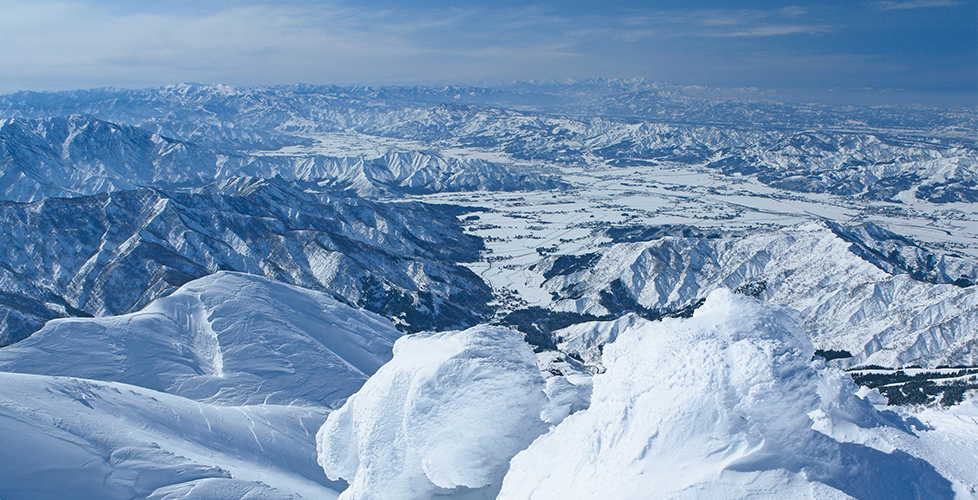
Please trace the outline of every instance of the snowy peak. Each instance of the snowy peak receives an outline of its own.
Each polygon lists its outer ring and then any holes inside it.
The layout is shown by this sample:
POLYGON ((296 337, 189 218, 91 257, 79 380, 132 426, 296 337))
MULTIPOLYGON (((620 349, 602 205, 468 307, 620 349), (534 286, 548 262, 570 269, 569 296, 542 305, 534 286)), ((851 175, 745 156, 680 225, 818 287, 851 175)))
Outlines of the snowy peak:
POLYGON ((295 159, 294 178, 315 183, 322 187, 352 190, 363 196, 398 196, 408 194, 425 194, 445 192, 480 191, 527 191, 556 189, 567 186, 552 176, 509 165, 499 164, 477 159, 447 158, 435 152, 407 152, 391 151, 378 158, 353 157, 349 158, 334 158, 322 156, 295 159))
POLYGON ((286 180, 314 184, 327 189, 351 189, 362 195, 373 196, 485 190, 517 191, 559 188, 565 185, 551 176, 512 166, 475 159, 444 158, 437 153, 391 152, 383 156, 339 158, 310 153, 255 155, 243 150, 228 154, 193 143, 171 139, 142 128, 112 123, 81 115, 41 119, 9 119, 0 123, 0 199, 22 202, 36 201, 46 197, 66 197, 94 194, 138 187, 170 188, 177 187, 199 187, 239 176, 280 177, 286 180))
POLYGON ((78 314, 105 315, 133 312, 191 280, 222 270, 246 272, 330 293, 334 298, 396 319, 404 330, 443 329, 473 325, 487 313, 491 294, 480 278, 458 262, 476 261, 483 246, 479 239, 462 233, 457 217, 463 211, 455 207, 402 203, 383 204, 354 197, 309 194, 280 181, 241 180, 224 184, 203 190, 163 192, 149 189, 121 191, 84 198, 48 199, 31 204, 0 203, 0 233, 5 243, 0 248, 0 281, 11 298, 0 303, 0 320, 6 328, 2 343, 15 342, 35 331, 48 319, 78 314))
POLYGON ((157 300, 138 312, 115 317, 54 320, 26 341, 0 350, 0 371, 67 376, 131 384, 205 402, 228 404, 299 404, 328 406, 345 399, 391 356, 391 347, 400 334, 389 322, 373 314, 346 306, 323 294, 250 275, 222 272, 188 283, 169 296, 157 300))
MULTIPOLYGON (((899 244, 909 257, 925 251, 905 240, 874 240, 853 246, 859 231, 845 231, 846 240, 823 223, 813 222, 772 231, 758 231, 723 234, 658 229, 609 231, 615 241, 597 258, 588 260, 586 265, 561 268, 556 258, 548 258, 540 267, 547 279, 542 286, 554 294, 553 310, 600 315, 634 312, 652 318, 693 307, 715 288, 728 287, 773 303, 787 304, 801 313, 807 331, 819 349, 840 349, 854 354, 851 362, 893 366, 919 364, 930 366, 975 363, 970 347, 975 341, 974 325, 978 323, 978 288, 948 284, 941 274, 973 273, 974 264, 967 259, 938 259, 934 253, 920 253, 930 267, 897 256, 867 261, 868 244, 885 246, 899 244), (917 280, 897 265, 910 269, 931 270, 936 284, 917 280), (899 274, 883 271, 888 265, 899 274)), ((592 359, 594 345, 586 339, 602 337, 603 333, 585 330, 565 333, 565 345, 592 359)))

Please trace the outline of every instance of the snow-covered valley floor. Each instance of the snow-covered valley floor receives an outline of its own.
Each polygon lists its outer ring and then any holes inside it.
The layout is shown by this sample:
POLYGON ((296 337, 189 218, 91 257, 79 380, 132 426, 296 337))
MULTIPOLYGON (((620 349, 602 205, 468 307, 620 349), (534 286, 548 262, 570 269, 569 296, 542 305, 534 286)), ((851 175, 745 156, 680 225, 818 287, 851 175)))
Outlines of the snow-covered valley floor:
MULTIPOLYGON (((782 189, 751 175, 722 173, 711 157, 682 162, 595 154, 624 131, 680 138, 681 127, 657 132, 626 124, 507 114, 448 119, 419 108, 420 126, 406 118, 363 115, 365 132, 292 116, 275 130, 292 134, 284 147, 234 143, 251 169, 245 177, 222 155, 204 186, 181 185, 185 210, 133 209, 147 220, 115 245, 96 243, 88 256, 70 242, 44 253, 52 272, 19 282, 32 259, 21 255, 0 267, 0 284, 16 283, 32 295, 0 296, 0 307, 64 312, 25 339, 0 349, 0 499, 321 499, 372 500, 848 498, 862 499, 978 499, 978 218, 978 203, 928 201, 905 189, 891 202, 869 196, 782 189), (66 300, 100 300, 122 292, 144 300, 124 314, 73 312, 66 300), (239 194, 261 184, 269 191, 249 202, 268 210, 227 214, 232 224, 219 225, 205 215, 214 207, 246 206, 239 194), (104 265, 96 299, 67 265, 76 251, 84 269, 104 265), (404 334, 408 313, 442 330, 404 334), (174 280, 152 281, 154 290, 136 288, 125 271, 174 280), (317 228, 343 220, 343 233, 317 238, 317 228), (311 218, 313 204, 353 208, 311 218), (175 251, 163 261, 151 259, 165 239, 175 251), (192 276, 172 272, 188 262, 208 270, 192 276), (564 161, 566 144, 580 148, 578 161, 564 161), (396 265, 401 289, 381 278, 396 265), (58 279, 67 283, 63 297, 47 294, 58 279), (513 189, 526 180, 558 188, 513 189), (131 257, 126 269, 110 261, 110 254, 131 257), (477 147, 484 133, 503 145, 477 147), (223 271, 241 261, 250 274, 223 271)), ((934 181, 970 168, 973 151, 955 145, 922 160, 934 181)), ((27 253, 43 246, 28 237, 45 202, 7 203, 15 222, 27 253)), ((75 116, 89 130, 122 130, 137 138, 146 130, 75 116)), ((45 207, 53 234, 72 208, 45 207)), ((101 190, 78 182, 130 209, 116 188, 101 190)), ((790 153, 770 160, 794 177, 790 153)), ((624 134, 621 144, 638 144, 649 136, 624 134)), ((743 147, 733 134, 723 151, 743 147)))

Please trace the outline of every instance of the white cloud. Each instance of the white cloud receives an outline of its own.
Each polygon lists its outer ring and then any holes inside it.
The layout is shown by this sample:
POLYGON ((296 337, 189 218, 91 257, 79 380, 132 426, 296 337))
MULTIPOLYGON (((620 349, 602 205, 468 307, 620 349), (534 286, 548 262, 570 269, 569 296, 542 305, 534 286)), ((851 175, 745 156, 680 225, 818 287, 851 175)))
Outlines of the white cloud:
POLYGON ((876 4, 881 10, 911 10, 929 8, 949 7, 954 6, 961 5, 962 1, 952 0, 909 0, 907 1, 881 1, 876 4))
MULTIPOLYGON (((447 8, 417 5, 380 9, 354 4, 349 0, 162 0, 154 4, 121 0, 0 0, 0 92, 28 89, 60 89, 105 86, 143 87, 185 82, 261 85, 284 83, 393 84, 496 83, 520 79, 611 77, 642 77, 654 80, 720 86, 762 86, 859 85, 892 80, 892 73, 911 74, 906 69, 885 67, 884 60, 910 64, 904 57, 877 58, 855 65, 824 66, 796 65, 802 58, 830 52, 842 58, 847 52, 837 39, 826 45, 823 40, 847 35, 859 27, 840 17, 841 10, 811 5, 765 9, 703 9, 611 8, 599 13, 583 13, 541 5, 490 9, 470 2, 447 8), (776 37, 812 37, 811 49, 800 50, 776 37), (795 65, 798 71, 782 71, 795 65)), ((949 0, 901 0, 906 3, 935 5, 949 0)))
POLYGON ((0 88, 7 91, 22 88, 72 88, 103 85, 143 86, 184 81, 266 84, 286 82, 383 83, 462 81, 490 76, 515 77, 520 71, 553 67, 574 54, 558 41, 541 39, 517 44, 488 38, 455 44, 448 43, 450 31, 475 13, 470 10, 446 9, 427 17, 396 12, 343 8, 330 4, 228 6, 207 12, 121 12, 93 4, 66 1, 40 2, 21 0, 0 0, 0 88))
POLYGON ((717 33, 712 36, 721 37, 761 37, 780 36, 800 34, 818 34, 832 32, 832 27, 823 25, 762 25, 736 31, 717 33))

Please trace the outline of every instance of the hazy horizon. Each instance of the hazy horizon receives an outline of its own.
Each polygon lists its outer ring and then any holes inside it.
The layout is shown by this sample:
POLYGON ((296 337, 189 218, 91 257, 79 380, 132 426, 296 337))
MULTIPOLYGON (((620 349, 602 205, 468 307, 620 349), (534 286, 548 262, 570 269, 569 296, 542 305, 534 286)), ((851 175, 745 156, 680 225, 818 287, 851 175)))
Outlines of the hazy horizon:
POLYGON ((715 88, 753 87, 777 94, 777 100, 797 100, 835 104, 915 104, 970 107, 978 104, 978 4, 973 0, 908 0, 849 2, 838 0, 811 5, 769 1, 662 1, 653 6, 634 0, 595 5, 589 2, 546 0, 526 4, 509 0, 488 0, 460 6, 446 0, 426 0, 409 6, 389 0, 319 2, 307 0, 190 1, 170 0, 145 5, 119 1, 61 0, 0 0, 0 93, 22 90, 49 91, 105 87, 142 88, 185 82, 255 86, 297 83, 376 86, 453 84, 485 86, 516 80, 611 78, 640 78, 680 86, 697 85, 715 88))

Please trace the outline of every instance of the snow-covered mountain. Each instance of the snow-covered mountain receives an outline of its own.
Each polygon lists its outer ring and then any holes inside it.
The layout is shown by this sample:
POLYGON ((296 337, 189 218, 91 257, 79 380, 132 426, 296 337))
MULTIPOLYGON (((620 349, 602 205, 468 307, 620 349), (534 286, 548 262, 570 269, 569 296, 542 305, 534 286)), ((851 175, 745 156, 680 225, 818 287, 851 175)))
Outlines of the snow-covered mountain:
POLYGON ((86 116, 72 115, 34 120, 12 119, 0 120, 0 199, 30 203, 48 197, 72 197, 140 187, 164 188, 198 186, 243 175, 265 178, 280 177, 333 189, 352 189, 362 195, 421 193, 448 191, 498 190, 509 191, 558 188, 561 184, 551 176, 479 160, 463 160, 418 152, 393 152, 378 158, 349 157, 339 158, 316 155, 253 156, 243 152, 227 154, 192 143, 172 139, 130 125, 120 125, 86 116))
POLYGON ((481 279, 459 263, 478 260, 482 240, 462 233, 456 218, 465 212, 455 207, 409 203, 381 204, 354 197, 308 194, 280 182, 240 178, 196 192, 145 189, 115 192, 80 198, 51 198, 30 204, 0 203, 0 281, 5 299, 0 305, 3 345, 22 339, 53 318, 82 315, 112 315, 135 311, 191 280, 221 270, 243 271, 326 292, 346 303, 361 306, 394 319, 406 331, 472 326, 488 314, 491 292, 481 279))
POLYGON ((54 321, 30 339, 0 351, 0 492, 3 498, 57 499, 154 498, 334 498, 343 485, 329 481, 316 464, 314 434, 332 407, 337 407, 392 355, 392 344, 399 334, 387 320, 338 302, 324 294, 249 275, 222 272, 192 282, 138 312, 116 317, 54 321))
POLYGON ((886 134, 819 131, 743 130, 714 127, 643 124, 613 128, 589 144, 603 157, 622 165, 641 165, 656 161, 673 161, 704 164, 727 175, 752 175, 770 186, 795 191, 839 194, 870 199, 894 200, 904 190, 917 198, 939 203, 976 200, 976 168, 978 157, 974 143, 886 134))
POLYGON ((342 401, 364 383, 365 379, 390 358, 392 344, 400 334, 385 318, 352 308, 324 294, 251 275, 223 272, 195 280, 136 312, 118 316, 53 320, 27 340, 0 350, 0 371, 71 377, 126 383, 203 402, 233 405, 290 404, 328 406, 331 401, 342 401), (311 376, 317 373, 329 373, 329 377, 311 376))
POLYGON ((561 188, 565 185, 552 176, 476 159, 463 160, 443 157, 435 153, 412 152, 408 153, 391 153, 370 160, 362 157, 334 158, 321 156, 297 157, 293 159, 291 178, 315 183, 320 187, 352 190, 363 196, 374 196, 469 191, 518 191, 549 190, 561 188))
MULTIPOLYGON (((411 140, 446 147, 492 147, 524 160, 584 165, 595 157, 624 166, 666 160, 708 165, 728 174, 754 175, 768 184, 789 190, 838 193, 876 199, 896 199, 900 193, 938 203, 978 200, 975 167, 978 155, 971 131, 975 129, 974 113, 916 108, 835 108, 812 105, 783 105, 760 99, 737 100, 698 97, 693 94, 708 94, 707 89, 681 89, 641 82, 603 82, 515 87, 510 89, 317 87, 238 88, 219 85, 180 85, 144 90, 104 89, 47 94, 19 93, 0 98, 0 117, 35 118, 73 114, 85 114, 232 154, 314 144, 316 135, 350 131, 373 136, 411 140), (544 104, 538 112, 527 108, 523 102, 531 99, 544 104)), ((276 168, 288 173, 294 166, 276 168)))
MULTIPOLYGON (((724 235, 678 231, 622 231, 614 233, 619 239, 599 255, 548 258, 540 267, 547 280, 542 286, 555 295, 554 310, 602 316, 634 312, 651 317, 695 306, 714 289, 725 287, 775 303, 785 304, 799 311, 816 347, 852 352, 853 362, 895 366, 914 364, 930 366, 978 363, 974 348, 978 340, 978 287, 924 282, 899 269, 884 270, 853 252, 852 245, 822 223, 809 223, 799 226, 770 231, 731 233, 724 235)), ((958 271, 969 273, 953 278, 969 284, 974 281, 974 263, 967 260, 958 271)), ((942 272, 950 267, 941 262, 934 267, 942 272)))
POLYGON ((299 85, 254 88, 188 84, 137 90, 109 89, 0 95, 0 498, 417 499, 475 500, 541 498, 971 498, 978 497, 978 332, 978 123, 972 110, 777 103, 758 90, 679 87, 638 80, 594 80, 575 82, 521 82, 495 87, 346 87, 299 85))
MULTIPOLYGON (((513 333, 498 329, 480 329, 403 338, 395 344, 393 359, 338 411, 329 415, 317 438, 321 464, 328 476, 348 478, 350 486, 339 498, 440 498, 643 499, 653 492, 659 498, 905 498, 947 498, 975 492, 976 472, 968 469, 971 438, 961 442, 937 444, 960 429, 943 421, 933 427, 875 408, 869 394, 860 395, 849 377, 818 359, 794 311, 719 289, 688 319, 643 322, 626 328, 605 350, 606 373, 595 375, 589 407, 541 428, 547 402, 561 397, 544 391, 544 383, 531 369, 532 355, 526 346, 513 345, 513 333)), ((564 376, 546 372, 551 380, 564 376)), ((974 422, 960 424, 974 430, 974 422)))
POLYGON ((8 119, 0 121, 0 163, 4 168, 0 183, 0 194, 7 200, 28 202, 45 198, 87 195, 114 190, 156 185, 197 185, 213 181, 219 171, 237 172, 244 169, 250 159, 214 153, 204 148, 151 133, 133 126, 119 125, 85 116, 73 115, 35 120, 8 119))

